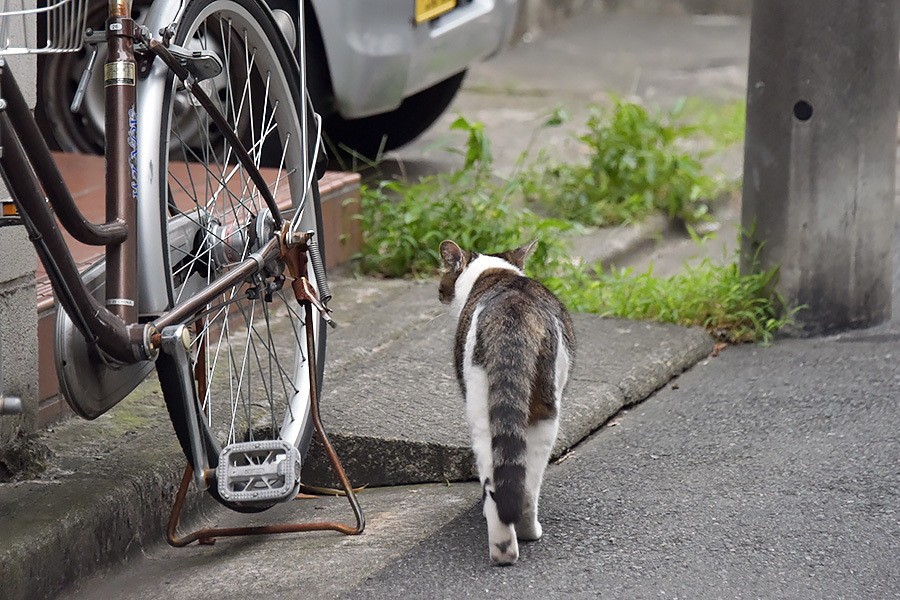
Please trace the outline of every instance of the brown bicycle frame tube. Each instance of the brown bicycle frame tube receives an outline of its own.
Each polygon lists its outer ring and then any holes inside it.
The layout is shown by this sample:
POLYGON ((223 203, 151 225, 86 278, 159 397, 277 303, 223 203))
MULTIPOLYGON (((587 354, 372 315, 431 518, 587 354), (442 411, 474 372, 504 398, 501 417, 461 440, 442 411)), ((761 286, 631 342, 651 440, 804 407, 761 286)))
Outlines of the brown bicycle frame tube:
POLYGON ((106 245, 106 308, 129 324, 136 322, 138 317, 137 296, 137 237, 136 233, 137 211, 137 122, 135 105, 136 99, 136 69, 133 46, 134 23, 130 16, 130 2, 110 0, 107 24, 107 37, 108 57, 104 69, 106 104, 105 134, 106 138, 106 221, 122 220, 126 225, 128 232, 126 239, 116 244, 106 245))
POLYGON ((124 363, 133 363, 146 357, 136 355, 143 344, 142 328, 127 327, 124 321, 101 306, 87 290, 50 209, 44 199, 42 192, 11 122, 31 118, 29 114, 21 115, 0 113, 0 138, 4 144, 0 162, 5 180, 19 209, 26 228, 51 281, 57 300, 89 342, 96 342, 111 358, 124 363))
MULTIPOLYGON (((49 149, 36 123, 30 118, 16 118, 15 122, 18 135, 29 162, 35 166, 35 172, 48 196, 59 199, 54 205, 54 210, 64 228, 79 242, 89 245, 101 246, 111 243, 118 243, 126 239, 127 233, 124 222, 117 220, 101 224, 94 224, 87 220, 75 204, 53 159, 49 149)), ((4 68, 0 77, 0 86, 10 114, 26 116, 30 110, 9 68, 4 68)))

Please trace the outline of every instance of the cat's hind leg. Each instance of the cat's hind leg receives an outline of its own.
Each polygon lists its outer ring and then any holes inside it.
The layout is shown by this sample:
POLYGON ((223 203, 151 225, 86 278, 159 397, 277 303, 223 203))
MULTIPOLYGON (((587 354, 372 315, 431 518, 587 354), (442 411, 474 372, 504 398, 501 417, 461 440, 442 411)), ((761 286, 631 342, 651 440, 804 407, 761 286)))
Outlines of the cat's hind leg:
POLYGON ((502 523, 499 517, 496 504, 492 495, 494 491, 492 441, 489 423, 488 406, 488 381, 484 369, 476 365, 467 365, 466 374, 466 414, 479 476, 483 489, 483 511, 487 523, 490 555, 493 562, 497 564, 512 564, 518 559, 518 546, 515 529, 512 525, 502 523))
POLYGON ((556 336, 557 342, 557 350, 553 367, 553 383, 552 387, 554 407, 551 417, 538 420, 527 428, 527 452, 525 498, 522 517, 516 527, 519 538, 523 540, 538 540, 542 535, 542 528, 538 519, 538 505, 543 478, 558 432, 559 423, 558 418, 562 395, 567 382, 571 361, 570 353, 565 344, 561 325, 557 324, 556 336))
POLYGON ((542 528, 538 518, 538 504, 543 477, 558 432, 558 420, 554 418, 540 420, 527 429, 527 457, 525 491, 525 499, 522 516, 516 527, 516 531, 520 539, 528 541, 538 540, 542 535, 542 528))
POLYGON ((483 491, 483 511, 487 522, 490 556, 492 561, 498 565, 510 565, 516 562, 519 556, 518 543, 515 527, 511 524, 503 523, 499 517, 496 503, 493 497, 493 484, 489 478, 484 484, 483 491))

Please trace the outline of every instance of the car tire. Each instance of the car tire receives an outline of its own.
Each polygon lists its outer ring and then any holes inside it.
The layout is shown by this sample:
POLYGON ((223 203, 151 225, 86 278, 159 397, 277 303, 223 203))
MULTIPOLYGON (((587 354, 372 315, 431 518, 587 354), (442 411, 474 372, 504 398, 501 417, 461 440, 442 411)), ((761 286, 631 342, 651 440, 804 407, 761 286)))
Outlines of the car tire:
MULTIPOLYGON (((79 113, 72 113, 70 107, 80 79, 88 60, 90 50, 87 46, 74 53, 55 53, 39 55, 37 61, 37 102, 35 108, 35 118, 51 150, 73 153, 100 154, 104 153, 105 105, 105 95, 102 76, 106 55, 105 44, 100 44, 100 50, 96 61, 92 80, 79 113)), ((106 0, 89 0, 88 5, 87 26, 97 31, 104 30, 108 6, 106 0)), ((267 4, 273 10, 283 10, 292 18, 296 19, 296 0, 268 0, 267 4)), ((148 11, 152 0, 134 0, 132 13, 136 22, 141 24, 144 11, 148 11)))
POLYGON ((370 159, 377 159, 379 153, 395 149, 417 138, 445 112, 460 89, 467 71, 463 71, 404 100, 398 108, 391 112, 358 119, 345 119, 334 113, 325 118, 324 126, 325 136, 330 146, 328 150, 343 156, 357 154, 370 159))

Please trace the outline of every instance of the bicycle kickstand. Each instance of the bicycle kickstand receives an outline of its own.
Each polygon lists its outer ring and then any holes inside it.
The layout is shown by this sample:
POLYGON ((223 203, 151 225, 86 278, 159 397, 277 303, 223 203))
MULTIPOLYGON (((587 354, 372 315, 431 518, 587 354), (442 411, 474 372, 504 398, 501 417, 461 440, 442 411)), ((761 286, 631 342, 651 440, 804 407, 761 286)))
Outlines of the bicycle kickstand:
MULTIPOLYGON (((176 534, 182 508, 192 476, 191 466, 187 467, 171 514, 168 531, 168 541, 172 546, 181 547, 198 540, 200 544, 212 544, 217 537, 278 534, 328 530, 336 531, 348 535, 357 535, 362 533, 365 527, 365 519, 354 490, 336 453, 325 431, 320 418, 317 369, 309 368, 311 414, 316 432, 333 470, 341 484, 341 492, 347 497, 356 521, 355 526, 326 521, 264 526, 229 528, 209 528, 200 530, 180 538, 176 534)), ((334 323, 329 314, 330 310, 322 304, 307 277, 307 253, 312 237, 311 233, 299 233, 291 240, 284 240, 282 258, 288 267, 297 302, 304 308, 307 349, 309 365, 316 365, 316 340, 313 327, 315 318, 314 312, 318 312, 327 323, 334 328, 334 323)))

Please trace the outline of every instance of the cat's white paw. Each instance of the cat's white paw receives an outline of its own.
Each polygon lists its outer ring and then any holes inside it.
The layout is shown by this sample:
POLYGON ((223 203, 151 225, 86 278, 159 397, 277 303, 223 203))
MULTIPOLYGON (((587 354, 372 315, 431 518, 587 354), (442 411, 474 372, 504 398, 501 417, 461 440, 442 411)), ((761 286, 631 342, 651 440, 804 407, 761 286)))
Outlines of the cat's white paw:
POLYGON ((542 528, 539 522, 535 519, 533 520, 519 523, 516 527, 518 538, 524 541, 534 541, 539 540, 542 536, 542 528))
POLYGON ((519 554, 517 541, 514 537, 507 541, 490 544, 490 556, 494 564, 499 565, 512 565, 517 561, 519 554))

